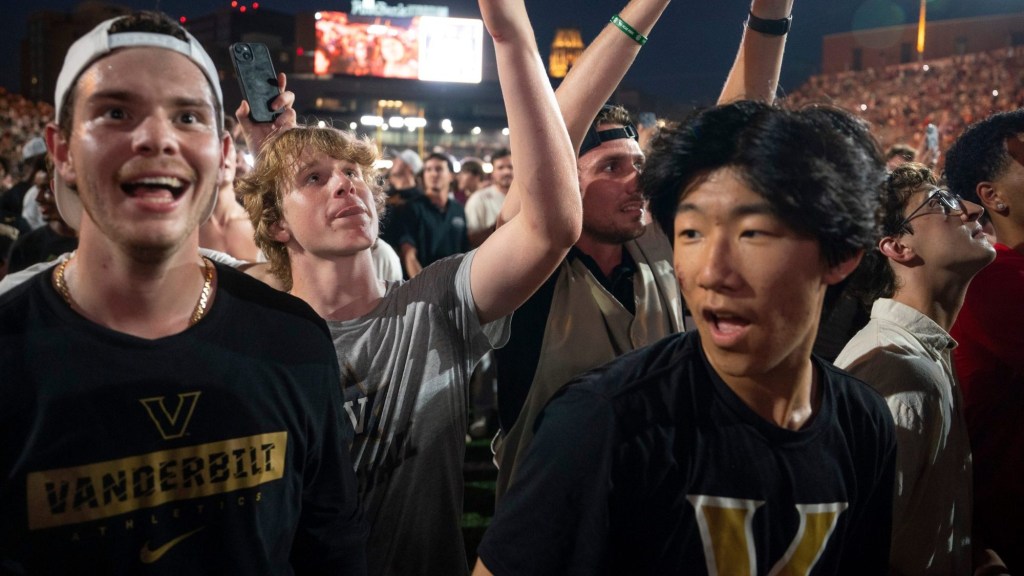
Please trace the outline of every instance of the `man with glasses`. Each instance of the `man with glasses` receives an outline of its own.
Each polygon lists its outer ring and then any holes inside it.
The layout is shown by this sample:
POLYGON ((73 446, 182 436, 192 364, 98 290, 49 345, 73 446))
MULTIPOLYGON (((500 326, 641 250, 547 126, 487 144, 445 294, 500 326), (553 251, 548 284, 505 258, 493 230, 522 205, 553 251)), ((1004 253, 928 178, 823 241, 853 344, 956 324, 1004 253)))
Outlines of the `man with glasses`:
POLYGON ((995 257, 978 220, 985 209, 936 186, 936 178, 926 166, 910 162, 894 169, 881 189, 880 206, 882 237, 861 266, 859 288, 867 303, 873 302, 870 322, 849 341, 834 363, 868 383, 885 397, 897 427, 897 479, 894 493, 891 568, 893 574, 971 574, 971 456, 960 391, 950 357, 956 342, 948 334, 960 308, 971 279, 995 257))
POLYGON ((1024 506, 1024 489, 1020 480, 1024 474, 1024 405, 1024 329, 1024 300, 1021 296, 1024 285, 1024 109, 994 115, 968 128, 946 153, 945 176, 952 191, 985 206, 998 239, 994 263, 978 274, 967 293, 960 315, 951 333, 959 344, 954 353, 957 373, 963 388, 965 418, 970 436, 973 456, 975 489, 975 536, 1000 553, 1010 573, 1024 571, 1024 519, 1019 512, 1024 506))

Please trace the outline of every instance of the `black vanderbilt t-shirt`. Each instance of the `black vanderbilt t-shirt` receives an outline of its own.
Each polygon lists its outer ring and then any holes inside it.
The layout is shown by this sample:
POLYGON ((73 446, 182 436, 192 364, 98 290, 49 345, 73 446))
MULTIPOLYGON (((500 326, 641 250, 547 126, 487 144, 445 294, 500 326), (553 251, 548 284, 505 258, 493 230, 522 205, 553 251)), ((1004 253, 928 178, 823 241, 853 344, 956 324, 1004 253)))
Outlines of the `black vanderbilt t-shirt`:
POLYGON ((536 437, 517 474, 519 479, 504 498, 478 553, 495 574, 767 574, 775 567, 785 574, 883 574, 887 572, 896 441, 889 411, 880 396, 864 384, 815 358, 821 386, 821 408, 811 422, 798 432, 779 428, 756 415, 711 369, 703 356, 697 332, 674 335, 581 376, 550 403, 536 423, 536 437))
POLYGON ((151 341, 97 326, 70 309, 52 287, 50 269, 0 298, 0 573, 23 570, 29 573, 280 574, 303 571, 365 573, 365 535, 348 448, 353 433, 344 412, 335 353, 325 325, 306 304, 218 264, 218 286, 212 306, 202 321, 178 334, 151 341))

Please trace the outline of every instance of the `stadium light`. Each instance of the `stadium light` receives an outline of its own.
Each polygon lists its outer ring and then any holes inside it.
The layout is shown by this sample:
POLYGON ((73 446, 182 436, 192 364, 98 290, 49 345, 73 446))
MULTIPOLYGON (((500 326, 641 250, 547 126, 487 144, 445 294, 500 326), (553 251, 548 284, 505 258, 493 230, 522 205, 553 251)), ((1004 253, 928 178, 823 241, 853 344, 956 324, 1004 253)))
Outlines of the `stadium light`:
POLYGON ((360 118, 360 123, 365 126, 379 127, 384 124, 384 120, 381 116, 365 115, 360 118))
POLYGON ((503 136, 509 136, 509 134, 510 132, 508 127, 506 127, 502 129, 502 132, 503 136))
POLYGON ((481 134, 482 131, 480 127, 478 125, 471 130, 471 132, 473 135, 477 135, 481 134))
POLYGON ((393 116, 388 119, 388 125, 393 128, 400 128, 404 126, 405 122, 403 118, 399 116, 393 116))

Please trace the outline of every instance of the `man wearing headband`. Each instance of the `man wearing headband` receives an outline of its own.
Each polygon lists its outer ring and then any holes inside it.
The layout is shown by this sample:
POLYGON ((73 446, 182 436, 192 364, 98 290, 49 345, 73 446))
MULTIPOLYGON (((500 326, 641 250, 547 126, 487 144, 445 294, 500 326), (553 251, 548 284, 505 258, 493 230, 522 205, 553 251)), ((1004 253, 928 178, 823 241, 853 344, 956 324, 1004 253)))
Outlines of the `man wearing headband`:
MULTIPOLYGON (((501 430, 494 444, 499 473, 496 492, 499 500, 512 481, 516 464, 529 446, 536 417, 551 397, 574 376, 683 329, 682 300, 672 268, 671 247, 658 226, 647 224, 646 205, 637 181, 645 161, 631 117, 623 107, 605 105, 666 6, 669 0, 633 0, 617 15, 580 57, 556 93, 574 144, 578 147, 578 174, 583 200, 583 233, 557 271, 513 317, 511 342, 495 352, 498 362, 498 408, 501 430)), ((719 99, 723 102, 743 98, 771 101, 774 97, 786 35, 753 31, 745 33, 736 59, 719 99)), ((755 0, 750 13, 763 21, 788 22, 793 0, 755 0)), ((519 200, 512 194, 504 201, 501 222, 516 214, 519 200)))
POLYGON ((861 264, 856 287, 871 310, 871 321, 847 343, 834 364, 866 382, 884 396, 895 421, 898 445, 897 478, 893 509, 893 535, 890 565, 893 574, 973 574, 971 526, 972 522, 971 454, 959 385, 953 373, 952 352, 957 343, 948 335, 972 278, 996 256, 978 221, 985 209, 938 187, 932 171, 922 164, 907 163, 893 169, 881 189, 879 217, 882 235, 861 264))
POLYGON ((0 297, 1 444, 0 475, 0 567, 18 573, 365 573, 365 532, 347 449, 353 433, 343 414, 337 365, 325 325, 304 303, 199 255, 198 226, 209 216, 229 145, 217 72, 199 42, 162 13, 136 13, 103 22, 70 46, 55 93, 57 123, 47 127, 47 145, 55 163, 58 208, 66 221, 80 233, 77 253, 0 297))
POLYGON ((1024 573, 1024 521, 1019 512, 1024 506, 1024 491, 1020 482, 1024 474, 1024 380, 1024 299, 1020 298, 1024 287, 1024 109, 992 115, 968 128, 946 153, 945 174, 951 192, 983 206, 996 233, 995 260, 973 279, 950 335, 960 344, 954 351, 955 365, 963 390, 965 415, 972 448, 974 472, 975 546, 995 549, 1005 562, 1009 573, 1024 573))

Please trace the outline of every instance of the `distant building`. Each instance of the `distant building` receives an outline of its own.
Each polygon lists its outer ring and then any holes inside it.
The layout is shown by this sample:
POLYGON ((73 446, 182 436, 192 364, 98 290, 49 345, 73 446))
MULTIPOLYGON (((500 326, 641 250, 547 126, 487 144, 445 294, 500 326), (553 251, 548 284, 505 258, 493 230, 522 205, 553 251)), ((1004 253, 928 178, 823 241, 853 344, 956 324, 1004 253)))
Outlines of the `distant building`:
MULTIPOLYGON (((822 47, 822 74, 829 74, 847 71, 855 71, 913 62, 918 59, 917 46, 918 28, 917 23, 864 30, 824 36, 822 47)), ((1012 14, 937 21, 928 21, 926 29, 926 40, 923 59, 928 60, 1024 45, 1024 14, 1012 14)))
POLYGON ((31 14, 28 20, 28 28, 21 47, 21 79, 22 95, 31 100, 52 102, 58 76, 68 49, 75 40, 103 21, 121 14, 128 12, 127 8, 101 2, 88 1, 80 3, 73 13, 64 13, 47 10, 31 14))
POLYGON ((581 55, 585 48, 579 29, 573 28, 560 28, 555 30, 555 36, 552 42, 548 68, 551 78, 564 78, 570 69, 581 55))

